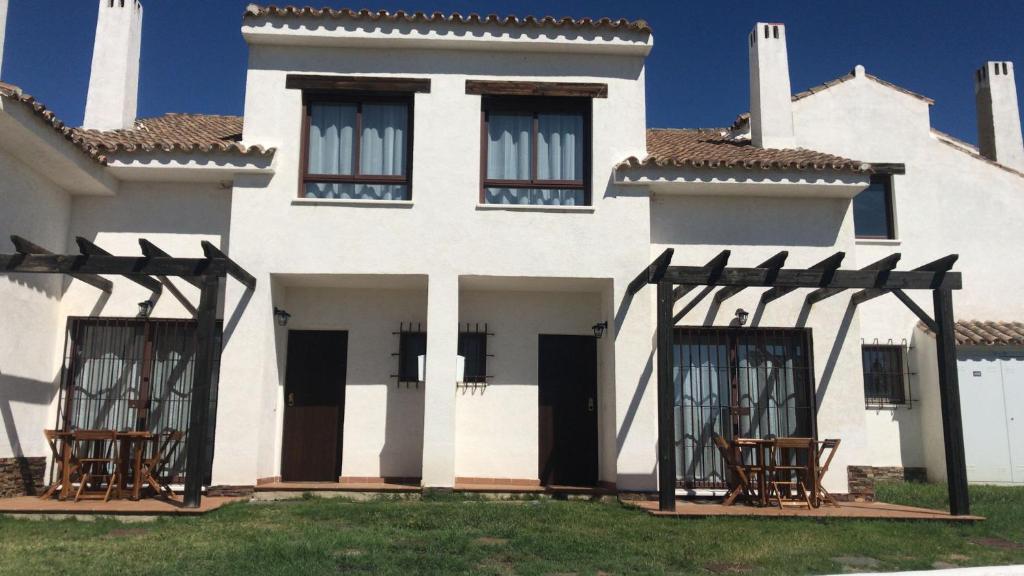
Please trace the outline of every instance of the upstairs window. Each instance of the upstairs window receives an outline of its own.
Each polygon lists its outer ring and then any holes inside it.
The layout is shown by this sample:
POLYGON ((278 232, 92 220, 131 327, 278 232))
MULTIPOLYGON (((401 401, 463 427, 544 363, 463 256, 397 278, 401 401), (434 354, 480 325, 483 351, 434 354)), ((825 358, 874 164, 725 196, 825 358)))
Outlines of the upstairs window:
POLYGON ((862 357, 866 402, 867 406, 892 405, 898 405, 907 403, 906 384, 906 376, 903 345, 863 345, 862 350, 862 357))
POLYGON ((399 349, 399 369, 397 377, 399 383, 415 383, 420 381, 419 356, 426 356, 427 346, 427 332, 402 332, 400 334, 399 349))
POLYGON ((892 175, 872 175, 870 187, 856 195, 853 201, 855 233, 857 238, 870 239, 895 239, 895 231, 892 189, 892 175))
POLYGON ((589 184, 590 148, 590 100, 577 98, 499 97, 485 97, 483 101, 482 172, 481 202, 487 204, 586 206, 591 204, 589 184))
POLYGON ((370 200, 411 200, 411 191, 409 171, 412 142, 410 130, 411 98, 400 96, 311 96, 305 104, 305 130, 304 171, 301 195, 307 198, 370 200))
POLYGON ((464 358, 464 374, 458 376, 461 381, 467 383, 487 383, 487 332, 460 332, 458 338, 458 354, 464 358))

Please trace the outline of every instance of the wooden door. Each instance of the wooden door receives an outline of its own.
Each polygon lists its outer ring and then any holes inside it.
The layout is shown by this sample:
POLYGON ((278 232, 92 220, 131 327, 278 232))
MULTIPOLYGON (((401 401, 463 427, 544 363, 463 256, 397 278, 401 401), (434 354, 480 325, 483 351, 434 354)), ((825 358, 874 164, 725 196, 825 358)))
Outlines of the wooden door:
POLYGON ((285 391, 285 406, 281 475, 283 481, 337 481, 340 474, 347 357, 347 331, 289 331, 285 391))
POLYGON ((547 485, 593 486, 598 480, 597 369, 596 339, 590 336, 541 335, 539 340, 539 472, 541 483, 547 485))

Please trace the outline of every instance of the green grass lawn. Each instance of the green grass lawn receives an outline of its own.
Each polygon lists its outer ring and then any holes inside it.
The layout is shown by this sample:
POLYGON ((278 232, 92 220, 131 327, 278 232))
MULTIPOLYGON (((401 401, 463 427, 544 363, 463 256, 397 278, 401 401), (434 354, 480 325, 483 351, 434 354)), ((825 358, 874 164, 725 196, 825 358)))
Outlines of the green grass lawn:
MULTIPOLYGON (((79 521, 36 521, 0 518, 0 574, 218 574, 284 574, 291 576, 343 573, 588 574, 737 573, 789 574, 838 572, 852 568, 867 570, 926 569, 935 566, 1024 563, 1024 488, 971 487, 972 511, 990 518, 973 526, 926 522, 745 518, 690 519, 656 518, 618 503, 546 501, 502 502, 446 497, 415 501, 387 500, 359 503, 338 499, 303 499, 274 503, 236 503, 199 518, 163 518, 151 523, 123 524, 113 520, 79 521)), ((933 507, 945 506, 945 486, 910 484, 883 486, 879 495, 886 501, 933 507)))

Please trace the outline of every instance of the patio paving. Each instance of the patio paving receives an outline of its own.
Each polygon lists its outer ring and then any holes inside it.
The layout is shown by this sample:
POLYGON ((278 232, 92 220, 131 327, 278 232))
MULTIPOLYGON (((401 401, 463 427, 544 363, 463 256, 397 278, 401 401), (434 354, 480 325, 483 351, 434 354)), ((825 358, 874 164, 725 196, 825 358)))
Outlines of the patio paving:
POLYGON ((956 522, 977 522, 985 519, 980 516, 954 516, 946 511, 877 502, 841 502, 839 506, 823 506, 814 509, 798 508, 759 507, 740 504, 726 506, 717 501, 685 500, 677 500, 676 512, 663 512, 659 510, 657 501, 644 500, 627 502, 644 510, 655 516, 692 517, 713 517, 724 516, 834 518, 880 519, 899 520, 922 520, 956 522))

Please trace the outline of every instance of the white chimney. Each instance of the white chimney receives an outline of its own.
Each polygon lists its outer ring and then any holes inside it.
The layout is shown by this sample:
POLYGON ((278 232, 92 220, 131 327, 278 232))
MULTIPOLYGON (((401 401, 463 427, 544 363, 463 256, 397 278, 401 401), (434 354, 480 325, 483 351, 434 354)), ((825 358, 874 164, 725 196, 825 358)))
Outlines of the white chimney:
POLYGON ((989 61, 975 72, 975 88, 979 149, 981 154, 985 157, 1009 167, 1024 171, 1024 147, 1014 74, 1013 63, 1004 61, 999 62, 989 61))
POLYGON ((133 127, 136 118, 140 63, 142 20, 142 6, 138 0, 100 0, 91 72, 83 128, 110 130, 133 127))
POLYGON ((0 0, 0 79, 3 78, 2 72, 3 64, 4 46, 8 9, 8 0, 0 0))
POLYGON ((753 145, 762 148, 794 148, 795 143, 792 113, 792 98, 788 64, 785 25, 777 23, 757 23, 749 36, 750 114, 751 141, 753 145))

